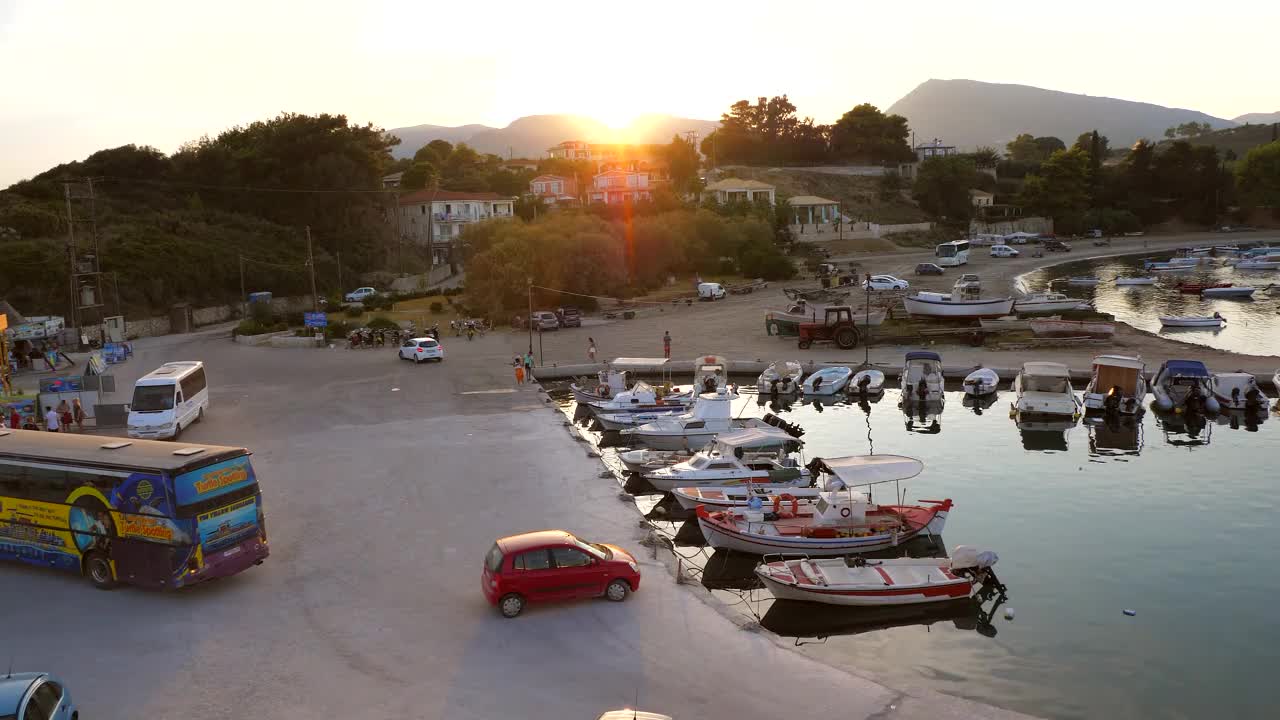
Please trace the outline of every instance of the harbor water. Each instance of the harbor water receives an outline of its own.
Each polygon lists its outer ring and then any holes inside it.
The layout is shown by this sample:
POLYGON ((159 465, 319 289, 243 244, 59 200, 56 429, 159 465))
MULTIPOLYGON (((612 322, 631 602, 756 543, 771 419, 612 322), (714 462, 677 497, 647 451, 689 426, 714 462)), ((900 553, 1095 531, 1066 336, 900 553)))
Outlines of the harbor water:
POLYGON ((1136 328, 1181 341, 1252 355, 1280 355, 1280 287, 1268 293, 1270 284, 1280 285, 1280 272, 1236 270, 1217 258, 1188 271, 1149 273, 1142 268, 1143 255, 1135 255, 1065 263, 1034 271, 1020 278, 1028 292, 1054 291, 1093 301, 1098 311, 1114 315, 1117 320, 1136 328), (1197 294, 1181 294, 1176 287, 1181 283, 1230 283, 1236 286, 1254 286, 1256 290, 1251 299, 1203 299, 1197 294), (1204 316, 1219 312, 1227 321, 1222 329, 1190 328, 1162 328, 1159 317, 1185 315, 1204 316), (1157 278, 1157 285, 1116 286, 1114 278, 1152 275, 1157 278), (1097 277, 1102 282, 1092 287, 1067 284, 1065 280, 1071 277, 1097 277))
MULTIPOLYGON (((970 545, 999 552, 998 575, 1008 588, 1007 598, 985 606, 975 619, 972 606, 867 610, 774 600, 752 580, 753 557, 700 548, 696 522, 667 521, 663 508, 649 513, 659 531, 673 537, 681 562, 736 611, 752 616, 827 662, 869 671, 899 685, 920 685, 1040 716, 1055 718, 1145 717, 1273 717, 1270 677, 1280 664, 1280 626, 1272 615, 1280 579, 1264 562, 1280 542, 1274 489, 1280 445, 1280 418, 1217 417, 1203 421, 1160 417, 1148 410, 1139 422, 1018 427, 1008 414, 1012 394, 1006 389, 987 407, 967 405, 961 393, 949 392, 942 414, 907 420, 892 389, 878 403, 772 404, 746 394, 734 406, 743 417, 774 412, 806 429, 804 459, 871 453, 907 454, 926 463, 923 474, 901 484, 907 500, 952 498, 955 502, 942 539, 945 546, 970 545)), ((610 446, 618 437, 593 431, 579 414, 583 433, 601 446, 606 463, 622 468, 610 446)), ((874 499, 892 503, 893 484, 876 489, 874 499)), ((642 511, 654 509, 658 494, 637 497, 642 511)))

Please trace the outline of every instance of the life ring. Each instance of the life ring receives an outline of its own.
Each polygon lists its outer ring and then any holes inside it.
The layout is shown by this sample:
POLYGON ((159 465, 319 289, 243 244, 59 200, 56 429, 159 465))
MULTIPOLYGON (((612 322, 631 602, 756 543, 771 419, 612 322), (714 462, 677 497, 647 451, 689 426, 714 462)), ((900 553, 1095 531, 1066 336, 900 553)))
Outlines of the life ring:
POLYGON ((847 507, 841 508, 841 517, 846 518, 851 517, 851 509, 847 507))
POLYGON ((773 498, 773 512, 781 517, 795 517, 798 511, 798 501, 796 497, 788 493, 783 493, 773 498), (783 515, 780 511, 783 500, 790 500, 791 508, 789 515, 783 515))

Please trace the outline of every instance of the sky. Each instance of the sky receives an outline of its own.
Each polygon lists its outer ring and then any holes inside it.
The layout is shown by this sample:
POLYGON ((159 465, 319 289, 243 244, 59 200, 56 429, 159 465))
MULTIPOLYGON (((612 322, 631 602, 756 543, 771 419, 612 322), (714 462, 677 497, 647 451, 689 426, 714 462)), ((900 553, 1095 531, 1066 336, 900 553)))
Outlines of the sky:
POLYGON ((715 119, 736 99, 787 94, 803 116, 829 123, 861 101, 886 108, 927 78, 959 78, 1019 84, 1196 109, 1222 118, 1280 110, 1280 85, 1275 76, 1280 4, 1272 0, 1241 0, 1227 4, 1141 1, 868 3, 861 0, 696 2, 536 2, 415 0, 411 2, 226 0, 210 3, 153 1, 0 0, 0 187, 100 149, 133 143, 171 153, 190 140, 281 113, 339 113, 386 128, 420 124, 504 126, 520 115, 582 113, 616 127, 645 112, 715 119))

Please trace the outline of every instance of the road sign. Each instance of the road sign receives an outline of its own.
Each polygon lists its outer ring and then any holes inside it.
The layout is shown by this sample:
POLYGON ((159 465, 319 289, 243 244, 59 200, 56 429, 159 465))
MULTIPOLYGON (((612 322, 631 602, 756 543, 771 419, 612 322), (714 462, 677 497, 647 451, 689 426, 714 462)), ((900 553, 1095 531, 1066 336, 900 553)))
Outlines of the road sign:
POLYGON ((306 312, 304 315, 304 325, 308 327, 327 327, 328 323, 326 314, 322 312, 306 312))

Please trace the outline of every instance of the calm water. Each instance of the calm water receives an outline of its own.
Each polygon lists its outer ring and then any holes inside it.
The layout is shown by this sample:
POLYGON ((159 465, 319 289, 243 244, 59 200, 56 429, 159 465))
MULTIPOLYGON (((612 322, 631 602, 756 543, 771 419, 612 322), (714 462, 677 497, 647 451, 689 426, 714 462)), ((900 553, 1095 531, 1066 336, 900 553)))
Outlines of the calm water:
MULTIPOLYGON (((1226 418, 1187 428, 1178 421, 1167 427, 1149 410, 1141 422, 1109 427, 1078 424, 1067 430, 1019 429, 1008 416, 1008 390, 979 416, 952 392, 940 417, 908 427, 894 391, 864 409, 854 404, 821 407, 797 404, 778 413, 806 428, 806 458, 878 452, 916 456, 927 464, 922 475, 903 484, 908 499, 952 497, 956 502, 943 539, 948 547, 966 543, 998 551, 997 573, 1010 590, 989 626, 980 626, 969 611, 873 611, 777 602, 749 582, 753 558, 678 546, 677 552, 706 567, 708 586, 736 585, 742 590, 717 592, 741 611, 755 615, 829 661, 869 669, 901 684, 926 682, 939 690, 1038 715, 1059 718, 1144 717, 1276 717, 1270 684, 1280 663, 1280 629, 1273 612, 1280 576, 1265 563, 1280 542, 1274 490, 1280 452, 1280 417, 1259 423, 1226 418)), ((743 416, 764 414, 754 395, 741 400, 743 416)), ((658 523, 683 538, 681 523, 658 523)), ((640 498, 643 510, 653 506, 655 497, 640 498)))
MULTIPOLYGON (((1022 277, 1030 292, 1051 289, 1071 296, 1092 299, 1099 311, 1112 314, 1119 320, 1137 328, 1185 341, 1236 352, 1258 355, 1280 355, 1280 287, 1269 294, 1265 288, 1272 283, 1280 285, 1280 271, 1237 271, 1214 259, 1215 265, 1201 265, 1191 272, 1147 273, 1142 270, 1142 255, 1067 263, 1039 270, 1022 277), (1221 299, 1201 299, 1199 295, 1180 294, 1176 288, 1182 282, 1228 282, 1238 286, 1258 287, 1251 300, 1221 299), (1211 315, 1216 311, 1229 320, 1223 329, 1162 329, 1158 318, 1163 315, 1211 315), (1159 278, 1156 286, 1116 286, 1113 281, 1116 276, 1143 276, 1149 274, 1159 278), (1104 281, 1096 287, 1073 286, 1053 281, 1074 276, 1092 276, 1104 281)), ((1157 259, 1168 259, 1167 253, 1157 259)))

